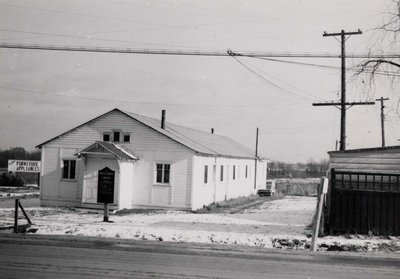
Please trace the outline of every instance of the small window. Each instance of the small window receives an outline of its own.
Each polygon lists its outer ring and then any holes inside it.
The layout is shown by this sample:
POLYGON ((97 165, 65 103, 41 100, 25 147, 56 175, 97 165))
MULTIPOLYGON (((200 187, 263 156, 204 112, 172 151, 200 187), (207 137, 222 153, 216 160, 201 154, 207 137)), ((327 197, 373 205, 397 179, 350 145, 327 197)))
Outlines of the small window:
POLYGON ((130 134, 124 134, 123 138, 123 142, 127 143, 128 142, 129 144, 130 140, 130 134))
POLYGON ((220 169, 220 181, 223 181, 224 175, 224 168, 221 164, 220 169))
POLYGON ((116 142, 120 142, 120 132, 118 131, 114 131, 113 136, 113 141, 116 142))
POLYGON ((204 169, 204 183, 207 184, 208 182, 208 166, 205 166, 204 169))
POLYGON ((248 178, 248 167, 246 164, 245 169, 245 178, 248 178))
POLYGON ((237 166, 233 165, 233 180, 235 180, 236 176, 236 167, 237 166))
POLYGON ((168 184, 170 181, 170 164, 156 164, 156 181, 157 183, 168 184))
POLYGON ((110 140, 110 134, 108 133, 104 133, 103 136, 103 141, 105 142, 109 142, 110 140))
POLYGON ((76 167, 76 160, 63 160, 63 167, 62 178, 65 179, 75 179, 76 167))

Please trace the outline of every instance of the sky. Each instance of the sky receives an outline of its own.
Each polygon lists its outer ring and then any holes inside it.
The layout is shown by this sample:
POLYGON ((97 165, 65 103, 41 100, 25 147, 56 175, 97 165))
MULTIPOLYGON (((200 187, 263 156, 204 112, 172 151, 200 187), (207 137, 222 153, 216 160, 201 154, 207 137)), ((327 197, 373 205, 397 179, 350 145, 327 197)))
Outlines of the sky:
MULTIPOLYGON (((167 109, 167 121, 205 131, 214 128, 216 134, 227 136, 251 148, 255 147, 256 128, 259 127, 259 153, 270 159, 289 162, 305 162, 312 158, 316 160, 327 158, 327 152, 334 150, 340 135, 340 110, 334 107, 312 107, 313 102, 336 101, 340 99, 340 58, 280 58, 276 61, 246 57, 220 57, 70 52, 0 48, 0 150, 20 146, 32 151, 39 144, 112 109, 116 108, 160 119, 162 109, 167 109)), ((366 53, 376 40, 374 28, 384 23, 390 0, 245 0, 160 1, 90 0, 86 1, 28 0, 0 0, 0 43, 14 43, 27 44, 169 50, 226 51, 230 49, 235 52, 259 51, 277 53, 319 53, 340 54, 340 43, 333 37, 322 37, 323 32, 356 31, 360 28, 364 34, 351 36, 346 42, 346 53, 366 53)), ((398 145, 400 137, 400 121, 397 109, 400 94, 396 92, 396 84, 384 77, 378 77, 371 87, 366 76, 355 77, 353 71, 347 71, 347 101, 370 101, 383 96, 391 99, 385 102, 386 145, 398 145)), ((355 106, 347 110, 347 149, 381 146, 380 105, 371 106, 355 106)), ((348 67, 356 65, 361 60, 349 58, 345 61, 348 67)))

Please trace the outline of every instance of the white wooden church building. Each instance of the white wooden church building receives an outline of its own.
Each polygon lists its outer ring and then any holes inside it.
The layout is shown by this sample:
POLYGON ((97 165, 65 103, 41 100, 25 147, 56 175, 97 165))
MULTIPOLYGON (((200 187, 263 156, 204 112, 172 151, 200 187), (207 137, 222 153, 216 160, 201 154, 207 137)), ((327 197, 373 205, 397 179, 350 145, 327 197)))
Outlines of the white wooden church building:
POLYGON ((211 203, 254 193, 260 188, 264 188, 267 174, 266 160, 254 156, 254 152, 229 138, 165 122, 163 118, 159 120, 115 109, 106 113, 43 143, 36 147, 41 149, 42 166, 40 184, 41 206, 70 206, 94 208, 104 206, 97 202, 98 180, 98 171, 106 167, 115 172, 114 202, 110 207, 115 209, 146 208, 174 208, 195 210, 211 203))

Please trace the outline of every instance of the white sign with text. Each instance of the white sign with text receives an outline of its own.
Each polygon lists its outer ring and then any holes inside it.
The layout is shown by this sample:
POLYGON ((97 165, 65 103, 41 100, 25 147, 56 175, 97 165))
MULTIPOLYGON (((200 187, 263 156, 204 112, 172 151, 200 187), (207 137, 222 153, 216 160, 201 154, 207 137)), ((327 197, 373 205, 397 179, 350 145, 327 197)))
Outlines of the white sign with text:
POLYGON ((40 167, 41 163, 40 161, 20 160, 8 160, 8 171, 11 172, 22 172, 39 173, 40 171, 40 167))

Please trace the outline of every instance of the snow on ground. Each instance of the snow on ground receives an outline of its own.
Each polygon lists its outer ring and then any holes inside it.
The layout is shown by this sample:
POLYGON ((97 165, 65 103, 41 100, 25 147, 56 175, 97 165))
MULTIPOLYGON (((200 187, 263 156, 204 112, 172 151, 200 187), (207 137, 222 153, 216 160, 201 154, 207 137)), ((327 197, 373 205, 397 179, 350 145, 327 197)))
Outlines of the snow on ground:
POLYGON ((27 193, 21 193, 23 192, 17 193, 1 193, 0 191, 0 198, 17 198, 33 196, 39 196, 40 194, 40 192, 38 191, 30 191, 27 193))
POLYGON ((40 192, 40 190, 36 187, 30 185, 28 186, 27 184, 27 187, 16 187, 0 186, 0 199, 5 198, 16 198, 32 196, 39 196, 40 192))
MULTIPOLYGON (((34 224, 34 228, 38 229, 37 234, 52 235, 73 235, 131 239, 137 239, 163 241, 232 244, 272 248, 276 247, 283 248, 304 249, 309 246, 311 239, 307 236, 310 232, 307 228, 311 222, 316 206, 316 197, 287 197, 279 200, 268 201, 256 207, 245 210, 240 213, 230 214, 199 214, 182 211, 157 211, 151 210, 123 215, 118 213, 110 215, 110 223, 103 222, 103 212, 96 210, 60 208, 25 208, 34 224)), ((382 242, 388 243, 392 240, 384 240, 377 238, 362 239, 358 238, 348 239, 341 237, 327 237, 321 239, 319 243, 330 245, 352 244, 366 246, 369 251, 382 242)), ((13 209, 0 209, 0 226, 12 225, 14 213, 13 209)), ((400 242, 398 238, 394 240, 400 242)), ((21 219, 21 223, 25 222, 21 219)))

